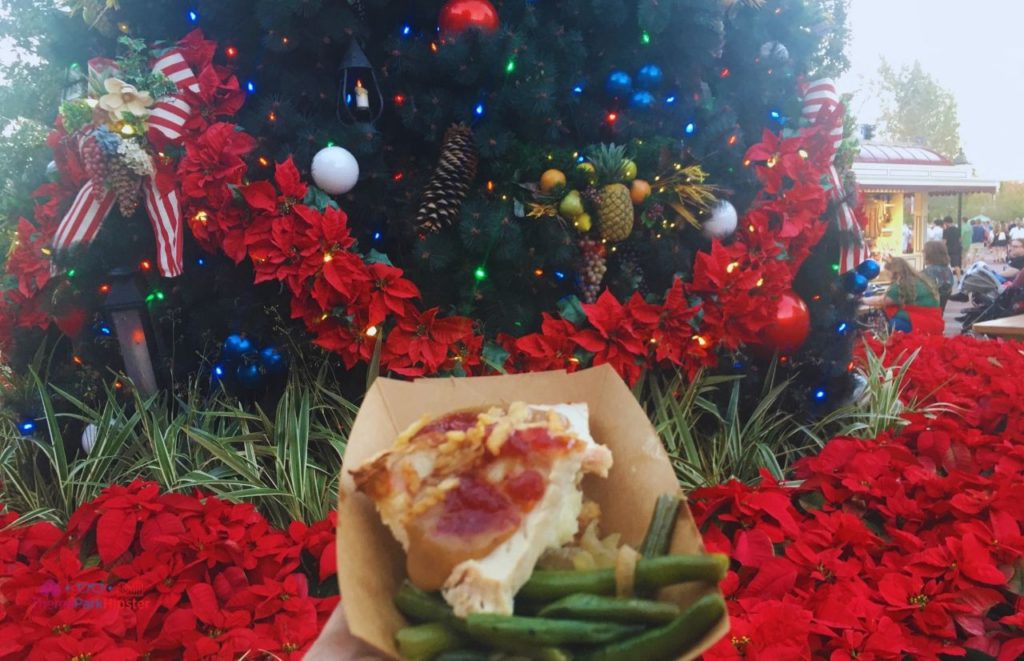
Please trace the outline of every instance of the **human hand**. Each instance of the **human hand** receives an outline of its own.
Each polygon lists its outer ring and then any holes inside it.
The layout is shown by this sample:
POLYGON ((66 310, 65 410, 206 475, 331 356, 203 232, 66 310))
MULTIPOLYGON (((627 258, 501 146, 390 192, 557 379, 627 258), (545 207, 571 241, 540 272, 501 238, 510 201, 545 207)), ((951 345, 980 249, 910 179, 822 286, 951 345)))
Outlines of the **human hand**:
POLYGON ((304 656, 304 661, 375 661, 386 658, 373 648, 353 636, 348 628, 345 618, 343 604, 339 602, 317 639, 304 656))

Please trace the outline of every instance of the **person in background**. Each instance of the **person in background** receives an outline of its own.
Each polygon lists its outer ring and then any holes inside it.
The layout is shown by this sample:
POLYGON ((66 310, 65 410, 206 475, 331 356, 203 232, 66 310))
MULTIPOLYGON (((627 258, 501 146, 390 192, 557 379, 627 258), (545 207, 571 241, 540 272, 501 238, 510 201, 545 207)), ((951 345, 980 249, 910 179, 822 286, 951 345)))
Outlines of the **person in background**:
POLYGON ((929 241, 942 241, 944 237, 944 232, 943 221, 940 219, 935 219, 932 224, 928 227, 926 239, 929 241))
POLYGON ((961 217, 959 229, 960 229, 961 257, 962 266, 966 268, 970 266, 972 262, 968 260, 968 256, 971 246, 973 238, 973 225, 965 218, 961 217))
POLYGON ((1019 239, 1024 240, 1024 221, 1018 218, 1008 234, 1009 234, 1008 238, 1012 240, 1015 239, 1019 239))
POLYGON ((1008 233, 1005 223, 998 223, 994 230, 994 234, 991 246, 995 260, 1000 262, 1005 261, 1007 252, 1008 240, 1008 233))
POLYGON ((950 265, 956 275, 960 275, 962 263, 961 234, 950 216, 946 216, 943 221, 944 229, 943 235, 950 260, 950 265))
POLYGON ((914 270, 905 259, 894 257, 887 262, 885 268, 891 275, 891 285, 884 295, 865 298, 863 302, 869 306, 883 308, 889 321, 891 331, 913 332, 928 335, 942 335, 945 327, 940 306, 939 294, 932 281, 914 270))
POLYGON ((934 282, 939 296, 940 309, 944 312, 954 284, 954 277, 950 265, 950 260, 944 241, 927 241, 924 247, 924 256, 925 268, 922 274, 934 282))
POLYGON ((983 258, 984 250, 986 239, 986 231, 981 221, 977 219, 970 220, 970 243, 965 263, 969 265, 983 258))
POLYGON ((1006 263, 998 274, 1005 278, 1012 279, 1018 276, 1020 272, 1024 271, 1024 238, 1019 239, 1010 239, 1009 243, 1006 263))
POLYGON ((913 252, 913 231, 910 225, 904 224, 902 229, 903 235, 902 237, 903 241, 903 253, 908 254, 913 252))

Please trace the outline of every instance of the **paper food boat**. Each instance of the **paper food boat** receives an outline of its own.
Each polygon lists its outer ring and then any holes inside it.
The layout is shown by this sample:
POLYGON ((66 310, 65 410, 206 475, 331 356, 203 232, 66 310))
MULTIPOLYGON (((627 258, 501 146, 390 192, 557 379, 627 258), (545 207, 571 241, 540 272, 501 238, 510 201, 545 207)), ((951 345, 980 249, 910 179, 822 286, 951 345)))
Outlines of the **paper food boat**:
MULTIPOLYGON (((626 385, 612 368, 605 365, 570 374, 560 371, 501 376, 436 379, 420 379, 413 382, 379 378, 368 391, 351 431, 342 467, 337 534, 337 563, 339 583, 349 628, 355 636, 395 659, 399 658, 393 637, 397 631, 408 624, 391 601, 405 578, 405 552, 383 524, 370 499, 357 492, 348 468, 358 466, 377 452, 390 448, 398 434, 424 414, 438 416, 452 411, 522 401, 532 404, 588 403, 590 414, 590 430, 596 441, 610 447, 615 461, 607 479, 588 475, 583 482, 584 495, 599 503, 602 513, 600 534, 621 533, 623 543, 639 548, 659 494, 680 491, 670 461, 650 421, 626 385)), ((673 553, 704 553, 702 538, 685 503, 680 508, 671 547, 673 553)), ((663 589, 658 598, 685 607, 704 594, 717 590, 716 586, 692 584, 663 589)), ((697 645, 678 659, 695 659, 728 632, 728 619, 726 615, 697 645)))

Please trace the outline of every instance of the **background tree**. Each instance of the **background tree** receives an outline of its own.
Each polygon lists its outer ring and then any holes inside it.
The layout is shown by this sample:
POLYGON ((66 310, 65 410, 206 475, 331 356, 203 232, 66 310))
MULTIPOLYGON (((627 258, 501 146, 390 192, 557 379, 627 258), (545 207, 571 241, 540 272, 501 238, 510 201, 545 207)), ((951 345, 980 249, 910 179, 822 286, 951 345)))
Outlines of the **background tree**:
POLYGON ((878 88, 883 104, 880 126, 886 138, 898 142, 930 148, 951 159, 960 148, 959 124, 956 99, 952 93, 941 86, 929 73, 925 72, 918 61, 896 70, 883 58, 879 71, 878 88))

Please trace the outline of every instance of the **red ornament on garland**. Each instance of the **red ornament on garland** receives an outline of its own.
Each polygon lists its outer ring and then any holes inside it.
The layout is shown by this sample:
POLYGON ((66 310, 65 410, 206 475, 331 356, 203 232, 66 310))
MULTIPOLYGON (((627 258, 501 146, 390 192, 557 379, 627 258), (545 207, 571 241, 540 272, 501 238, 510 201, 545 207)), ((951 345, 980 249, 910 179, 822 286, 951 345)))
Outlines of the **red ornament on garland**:
POLYGON ((497 9, 487 0, 449 0, 441 9, 438 21, 442 38, 448 38, 456 36, 471 28, 476 28, 488 33, 494 33, 499 28, 499 19, 497 9))
POLYGON ((767 325, 762 331, 759 343, 751 348, 755 354, 766 357, 777 351, 781 355, 790 354, 801 347, 809 334, 810 326, 810 317, 808 308, 805 302, 793 291, 787 291, 781 297, 774 321, 767 325))

